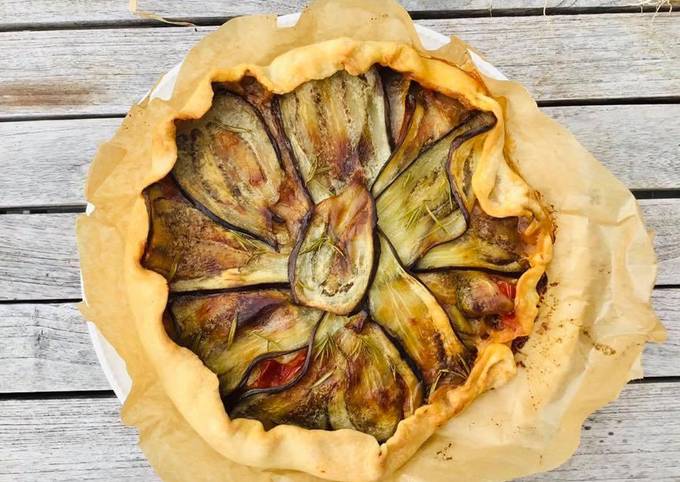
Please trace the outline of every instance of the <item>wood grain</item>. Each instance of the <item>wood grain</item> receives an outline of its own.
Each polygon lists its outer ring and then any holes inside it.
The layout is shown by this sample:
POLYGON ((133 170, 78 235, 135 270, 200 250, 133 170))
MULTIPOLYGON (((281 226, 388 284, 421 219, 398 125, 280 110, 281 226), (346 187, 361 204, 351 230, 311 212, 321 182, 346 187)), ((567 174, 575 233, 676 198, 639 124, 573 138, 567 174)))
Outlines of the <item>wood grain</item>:
MULTIPOLYGON (((136 444, 136 430, 122 426, 119 420, 119 402, 113 398, 80 399, 0 400, 0 411, 3 415, 0 430, 0 480, 44 480, 47 473, 50 481, 81 479, 158 481, 136 444)), ((680 408, 680 384, 649 383, 628 385, 618 400, 594 414, 586 420, 580 447, 574 457, 563 466, 549 473, 523 479, 527 481, 670 481, 680 479, 680 467, 677 463, 680 453, 680 426, 676 414, 680 408)))
POLYGON ((0 216, 0 293, 0 300, 35 299, 53 299, 76 298, 81 297, 80 286, 79 264, 75 239, 75 222, 76 214, 44 214, 22 215, 9 214, 0 216))
POLYGON ((651 199, 647 200, 639 200, 647 227, 653 231, 655 236, 654 243, 659 265, 659 269, 656 281, 657 285, 673 285, 680 284, 680 236, 678 236, 678 228, 680 224, 680 199, 651 199))
MULTIPOLYGON (((80 279, 74 227, 76 214, 8 214, 0 216, 0 264, 0 300, 29 300, 33 299, 48 300, 80 297, 80 279)), ((655 245, 659 263, 659 272, 657 283, 661 285, 680 284, 680 239, 677 235, 677 228, 680 224, 680 199, 640 200, 647 226, 656 231, 655 245)))
MULTIPOLYGON (((676 68, 680 57, 680 34, 677 29, 678 13, 657 15, 624 14, 486 18, 465 18, 421 21, 417 22, 447 34, 455 33, 483 53, 509 76, 523 83, 539 100, 594 99, 680 96, 680 70, 676 68)), ((0 50, 13 52, 0 58, 0 118, 66 115, 122 114, 149 89, 161 75, 181 60, 192 45, 215 27, 184 28, 174 27, 43 31, 13 31, 0 33, 0 50)))
MULTIPOLYGON (((3 0, 0 4, 0 25, 17 27, 43 25, 58 27, 62 25, 74 25, 85 26, 94 24, 138 21, 142 18, 129 13, 127 2, 118 0, 33 0, 29 2, 22 0, 3 0)), ((182 18, 197 21, 207 21, 240 15, 261 14, 287 14, 302 10, 309 2, 302 0, 243 0, 236 2, 220 0, 138 0, 138 11, 147 11, 170 18, 182 18)), ((514 14, 527 11, 546 8, 563 12, 582 9, 631 8, 640 9, 640 2, 633 0, 468 0, 460 0, 453 2, 446 0, 401 0, 401 4, 410 11, 420 13, 434 13, 445 12, 451 15, 475 14, 514 10, 514 14)))
MULTIPOLYGON (((28 303, 24 304, 0 304, 0 393, 109 390, 109 386, 99 365, 88 334, 85 321, 79 313, 74 303, 63 303, 45 304, 28 303)), ((680 366, 672 361, 680 359, 680 289, 669 289, 656 289, 653 294, 652 301, 659 318, 666 327, 669 335, 667 343, 647 345, 643 359, 646 377, 680 376, 680 366)))
POLYGON ((494 20, 490 19, 478 19, 466 21, 424 21, 420 23, 446 35, 456 35, 463 39, 511 78, 520 82, 539 100, 628 98, 632 97, 677 96, 680 91, 680 32, 675 14, 658 16, 631 14, 627 15, 549 16, 494 20))
MULTIPOLYGON (((96 119, 8 122, 0 123, 0 159, 9 159, 0 178, 0 209, 13 207, 56 206, 84 204, 83 191, 87 168, 99 144, 111 137, 121 119, 96 119)), ((680 160, 680 105, 614 105, 610 106, 587 106, 553 107, 542 109, 547 113, 568 127, 585 146, 631 189, 653 189, 680 188, 680 171, 677 167, 680 160)))
POLYGON ((669 288, 661 289, 657 288, 652 293, 652 304, 659 318, 667 330, 668 337, 667 341, 661 344, 651 344, 647 346, 643 359, 643 365, 646 377, 671 376, 680 376, 680 370, 680 333, 680 288, 669 288))
POLYGON ((0 123, 0 159, 8 160, 3 165, 3 174, 0 178, 0 209, 10 207, 51 206, 84 204, 84 185, 89 165, 95 154, 98 145, 111 137, 121 122, 119 118, 14 122, 0 123))
POLYGON ((109 390, 110 388, 96 357, 84 320, 73 303, 55 304, 0 304, 0 393, 96 390, 109 390))

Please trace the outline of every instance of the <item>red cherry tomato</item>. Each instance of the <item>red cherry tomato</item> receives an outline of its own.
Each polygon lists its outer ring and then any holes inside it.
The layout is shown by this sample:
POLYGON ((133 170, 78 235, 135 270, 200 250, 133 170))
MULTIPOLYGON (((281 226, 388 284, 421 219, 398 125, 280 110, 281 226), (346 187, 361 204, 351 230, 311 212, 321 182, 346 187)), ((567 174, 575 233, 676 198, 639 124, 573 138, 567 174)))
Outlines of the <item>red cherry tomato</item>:
POLYGON ((283 385, 293 379, 299 372, 304 364, 306 357, 306 351, 302 350, 293 358, 284 364, 274 359, 265 360, 259 365, 261 366, 259 374, 255 381, 251 384, 251 388, 269 388, 283 385))
POLYGON ((514 300, 516 293, 516 289, 515 284, 508 282, 504 280, 497 280, 496 283, 502 293, 509 298, 514 300))

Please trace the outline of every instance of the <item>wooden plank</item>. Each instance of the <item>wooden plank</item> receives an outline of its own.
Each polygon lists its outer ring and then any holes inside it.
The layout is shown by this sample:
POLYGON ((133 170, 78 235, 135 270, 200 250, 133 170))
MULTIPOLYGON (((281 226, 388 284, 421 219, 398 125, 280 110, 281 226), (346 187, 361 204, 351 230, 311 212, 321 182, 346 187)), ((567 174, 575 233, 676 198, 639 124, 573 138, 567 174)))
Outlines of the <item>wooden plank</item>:
POLYGON ((40 480, 60 481, 73 480, 158 480, 137 445, 137 436, 135 430, 122 426, 119 416, 120 404, 116 398, 84 398, 80 399, 9 400, 0 401, 0 412, 2 416, 0 423, 0 451, 3 462, 0 466, 0 480, 21 480, 25 481, 40 480))
POLYGON ((111 137, 121 122, 120 118, 44 121, 12 122, 0 123, 0 159, 6 160, 3 166, 3 174, 0 178, 0 208, 32 206, 51 206, 84 204, 84 183, 90 163, 94 156, 98 145, 111 137))
MULTIPOLYGON (((17 28, 41 25, 58 26, 62 24, 86 26, 90 24, 100 24, 106 22, 117 23, 137 21, 141 18, 131 14, 127 7, 127 2, 118 0, 35 0, 28 2, 21 0, 3 0, 0 4, 0 26, 17 28)), ((445 12, 450 15, 477 14, 513 10, 515 14, 529 10, 543 9, 545 6, 550 11, 568 12, 583 9, 605 9, 640 8, 640 2, 633 0, 499 0, 460 0, 454 3, 447 0, 402 0, 401 4, 410 11, 424 14, 445 12)), ((138 0, 138 11, 148 11, 169 18, 182 18, 200 22, 241 15, 262 14, 287 14, 302 10, 309 2, 304 0, 241 0, 237 2, 226 2, 222 0, 138 0)))
POLYGON ((607 167, 630 189, 671 189, 680 187, 680 152, 678 140, 680 136, 680 105, 665 105, 625 105, 550 107, 542 108, 546 113, 567 127, 586 148, 607 167))
POLYGON ((53 299, 80 298, 80 279, 78 258, 75 239, 75 219, 77 214, 69 214, 0 215, 0 292, 0 300, 35 299, 53 299))
POLYGON ((60 304, 0 304, 0 393, 96 390, 110 390, 109 385, 97 360, 88 332, 86 324, 73 302, 60 304))
POLYGON ((680 288, 658 288, 653 291, 652 298, 652 304, 660 320, 666 328, 668 335, 667 341, 662 344, 651 344, 647 346, 643 357, 644 377, 680 376, 680 366, 677 362, 680 358, 680 288))
MULTIPOLYGON (((0 393, 102 390, 108 390, 109 386, 97 361, 84 320, 78 312, 74 303, 36 304, 36 303, 20 304, 0 304, 0 393)), ((667 343, 648 345, 643 359, 646 377, 680 376, 680 365, 671 361, 680 359, 680 289, 655 289, 653 296, 653 304, 660 319, 668 329, 669 337, 667 343)))
POLYGON ((654 241, 659 267, 656 283, 660 285, 673 285, 680 284, 680 236, 678 236, 678 226, 680 226, 680 199, 650 199, 646 200, 639 200, 647 227, 654 231, 655 235, 654 241))
MULTIPOLYGON (((680 72, 676 67, 680 57, 680 36, 677 29, 678 13, 658 15, 652 23, 652 14, 575 15, 571 16, 536 17, 472 18, 418 21, 443 33, 457 33, 513 78, 523 83, 540 100, 627 98, 680 95, 680 72)), ((150 88, 161 75, 182 59, 190 47, 215 27, 175 28, 146 28, 8 32, 0 33, 0 49, 14 54, 0 57, 0 117, 123 113, 150 88)))
MULTIPOLYGON (((0 425, 0 480, 43 480, 48 473, 51 481, 82 479, 107 480, 135 479, 147 481, 158 480, 136 445, 137 437, 135 430, 122 426, 119 421, 119 402, 112 398, 13 400, 0 400, 0 411, 3 415, 0 425)), ((590 417, 585 423, 580 447, 574 457, 561 468, 523 480, 527 481, 646 481, 679 480, 680 470, 677 461, 680 456, 680 426, 676 414, 680 408, 680 383, 649 383, 628 385, 618 400, 590 417)))
POLYGON ((680 32, 676 15, 647 15, 631 14, 627 15, 594 15, 552 16, 492 19, 472 19, 464 21, 424 21, 420 23, 447 35, 457 35, 499 68, 510 78, 522 82, 538 100, 593 99, 668 96, 678 96, 680 92, 680 32))
MULTIPOLYGON (((12 160, 4 166, 3 175, 0 179, 0 209, 9 207, 56 206, 84 204, 83 185, 89 163, 94 155, 97 145, 111 136, 121 119, 98 119, 8 122, 0 123, 0 158, 12 160)), ((651 189, 680 188, 680 172, 677 168, 680 158, 676 140, 680 138, 680 105, 632 105, 552 107, 543 110, 572 130, 575 136, 632 189, 651 189), (658 126, 653 135, 649 135, 650 126, 658 126)))
MULTIPOLYGON (((80 279, 74 227, 76 214, 0 214, 0 257, 3 261, 0 265, 0 300, 48 300, 80 297, 80 279)), ((680 239, 677 235, 677 227, 680 223, 680 199, 640 200, 648 227, 656 231, 655 245, 659 263, 659 275, 656 283, 661 285, 680 284, 680 239)))

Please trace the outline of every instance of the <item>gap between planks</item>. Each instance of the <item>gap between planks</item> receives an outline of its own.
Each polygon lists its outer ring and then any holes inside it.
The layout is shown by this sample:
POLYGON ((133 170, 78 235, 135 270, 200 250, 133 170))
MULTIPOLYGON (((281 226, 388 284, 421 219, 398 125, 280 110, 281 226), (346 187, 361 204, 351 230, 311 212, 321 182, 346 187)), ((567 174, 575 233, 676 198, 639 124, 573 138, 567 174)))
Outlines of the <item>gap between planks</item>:
MULTIPOLYGON (((84 183, 89 165, 99 144, 111 137, 122 121, 117 118, 105 119, 54 120, 0 123, 0 158, 13 160, 4 166, 3 174, 0 178, 0 210, 47 210, 64 205, 77 210, 84 206, 84 183)), ((567 127, 586 148, 630 188, 638 190, 662 190, 668 195, 670 189, 680 189, 680 171, 677 167, 680 160, 680 104, 674 105, 638 105, 546 107, 543 111, 567 127)))
MULTIPOLYGON (((109 386, 100 367, 90 340, 88 329, 74 302, 56 303, 25 302, 0 304, 0 393, 13 394, 22 393, 109 390, 109 386)), ((669 338, 665 344, 651 344, 646 347, 643 363, 646 377, 680 377, 680 365, 668 361, 680 359, 680 288, 667 289, 654 289, 652 296, 652 303, 660 319, 668 330, 669 338)))
MULTIPOLYGON (((120 403, 114 398, 23 400, 0 400, 0 411, 3 415, 0 433, 0 480, 43 480, 46 474, 54 481, 82 479, 109 480, 130 479, 148 481, 159 481, 137 445, 138 439, 136 430, 123 426, 120 421, 120 403)), ((626 386, 618 400, 604 407, 585 420, 580 445, 574 457, 558 469, 526 478, 522 482, 609 481, 677 481, 680 477, 680 466, 676 463, 680 456, 680 425, 676 415, 680 407, 680 384, 649 383, 626 386)), ((455 458, 455 450, 448 454, 455 458)), ((433 453, 441 447, 432 447, 433 453)))
MULTIPOLYGON (((0 259, 4 260, 0 265, 0 300, 77 298, 81 296, 79 264, 75 236, 75 221, 78 214, 12 214, 0 215, 0 259)), ((654 242, 659 265, 657 284, 680 284, 680 239, 677 235, 677 228, 680 224, 680 199, 640 199, 643 217, 647 226, 655 232, 654 242)))
MULTIPOLYGON (((561 15, 626 13, 665 11, 672 9, 671 4, 680 5, 678 1, 667 2, 624 0, 572 0, 566 4, 563 0, 464 0, 456 2, 455 9, 447 0, 401 0, 401 4, 414 19, 443 19, 447 18, 561 15)), ((118 0, 96 0, 84 5, 70 0, 34 0, 28 3, 21 0, 4 0, 3 9, 0 13, 0 31, 71 29, 134 27, 139 28, 165 26, 162 22, 144 18, 129 11, 126 2, 118 0)), ((283 1, 278 0, 225 2, 221 0, 167 0, 139 0, 138 11, 149 11, 170 19, 190 22, 196 25, 219 25, 225 21, 236 16, 258 14, 287 14, 302 10, 309 2, 302 0, 283 1)))
MULTIPOLYGON (((680 34, 676 28, 678 13, 653 16, 633 14, 590 15, 535 17, 477 18, 416 21, 444 34, 456 34, 495 64, 510 77, 523 83, 540 102, 618 98, 674 99, 680 96, 680 72, 675 67, 680 58, 680 34)), ((191 46, 216 28, 208 27, 186 28, 173 27, 152 29, 113 29, 102 31, 0 32, 0 49, 10 49, 14 55, 0 57, 0 117, 16 119, 87 115, 126 111, 134 103, 165 73, 184 57, 191 46), (116 75, 111 75, 111 66, 116 66, 116 75)))

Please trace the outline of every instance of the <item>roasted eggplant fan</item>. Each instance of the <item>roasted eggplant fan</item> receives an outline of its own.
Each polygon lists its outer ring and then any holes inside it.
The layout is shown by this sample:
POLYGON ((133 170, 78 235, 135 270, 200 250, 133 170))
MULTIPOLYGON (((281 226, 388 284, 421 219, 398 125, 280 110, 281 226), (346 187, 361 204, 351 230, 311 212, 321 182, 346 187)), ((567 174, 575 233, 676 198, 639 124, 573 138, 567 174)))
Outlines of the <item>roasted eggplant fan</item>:
POLYGON ((484 212, 474 193, 473 177, 488 135, 498 121, 493 113, 470 108, 464 97, 457 98, 426 88, 397 71, 377 66, 358 76, 342 70, 324 79, 307 81, 288 94, 273 94, 253 78, 213 85, 213 107, 198 120, 176 120, 177 161, 169 175, 144 190, 151 225, 141 264, 167 278, 170 295, 164 316, 165 330, 176 344, 192 351, 218 377, 221 398, 230 417, 257 419, 267 430, 282 423, 324 430, 352 429, 372 435, 381 442, 393 436, 400 421, 466 383, 484 347, 493 339, 509 345, 518 333, 515 313, 518 279, 527 268, 532 238, 526 234, 530 221, 520 217, 496 218, 484 212))

